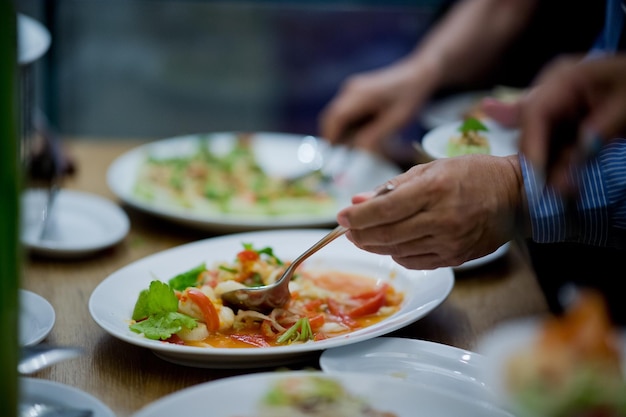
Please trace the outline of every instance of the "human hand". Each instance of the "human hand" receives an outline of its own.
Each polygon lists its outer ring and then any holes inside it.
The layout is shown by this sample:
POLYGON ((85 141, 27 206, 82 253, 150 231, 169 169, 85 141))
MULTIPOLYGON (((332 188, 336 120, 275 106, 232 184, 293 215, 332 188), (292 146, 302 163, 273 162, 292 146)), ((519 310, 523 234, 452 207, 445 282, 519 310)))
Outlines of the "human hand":
POLYGON ((425 70, 415 61, 405 59, 389 67, 374 71, 352 75, 342 85, 339 92, 321 112, 319 122, 321 136, 334 144, 350 139, 352 145, 375 152, 380 151, 382 143, 391 137, 414 117, 419 109, 431 94, 431 86, 425 70))
POLYGON ((572 56, 559 59, 550 65, 542 72, 531 90, 521 101, 521 125, 520 150, 538 170, 542 171, 547 183, 562 191, 570 191, 569 176, 571 169, 599 150, 600 145, 626 133, 626 53, 613 56, 599 57, 585 60, 572 56))
POLYGON ((439 267, 459 265, 469 260, 489 254, 514 237, 516 232, 516 213, 522 202, 523 181, 517 156, 499 157, 487 155, 468 155, 463 157, 439 159, 430 163, 417 165, 390 181, 396 188, 390 193, 374 198, 372 192, 355 195, 352 200, 353 204, 338 212, 337 222, 349 230, 345 236, 358 247, 373 253, 389 255, 398 263, 410 269, 433 269, 439 267))

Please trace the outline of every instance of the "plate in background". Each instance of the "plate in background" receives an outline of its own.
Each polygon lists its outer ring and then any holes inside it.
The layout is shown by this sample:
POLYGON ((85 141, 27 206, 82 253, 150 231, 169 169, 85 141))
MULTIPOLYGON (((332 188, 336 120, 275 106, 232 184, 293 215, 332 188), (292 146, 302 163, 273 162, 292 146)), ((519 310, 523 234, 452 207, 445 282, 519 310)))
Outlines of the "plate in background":
MULTIPOLYGON (((519 130, 515 129, 507 129, 502 127, 491 121, 482 121, 490 131, 485 132, 481 132, 489 141, 491 150, 489 154, 497 156, 505 156, 517 154, 518 148, 519 130)), ((423 137, 421 143, 423 149, 431 156, 436 159, 448 157, 446 149, 450 138, 461 135, 458 129, 462 123, 461 119, 437 127, 427 132, 423 137)))
MULTIPOLYGON (((110 189, 125 203, 144 212, 195 228, 226 233, 265 229, 308 227, 330 227, 336 225, 336 213, 342 208, 351 204, 351 196, 358 192, 370 190, 402 172, 396 166, 376 155, 359 150, 345 151, 345 159, 338 161, 347 169, 341 175, 341 180, 330 185, 329 189, 335 200, 335 204, 322 212, 316 213, 294 213, 287 215, 245 215, 233 213, 207 212, 195 211, 172 205, 156 204, 137 197, 133 190, 140 166, 148 155, 187 156, 195 152, 203 141, 207 141, 212 150, 218 151, 230 148, 240 133, 234 132, 217 132, 176 137, 145 144, 129 151, 116 159, 108 169, 107 179, 110 189)), ((298 156, 302 146, 319 153, 326 152, 329 145, 324 140, 311 136, 266 132, 258 132, 251 135, 253 150, 259 164, 267 174, 274 176, 291 177, 308 172, 317 167, 309 162, 304 162, 298 156)))
POLYGON ((26 189, 22 195, 21 203, 22 211, 21 239, 26 249, 33 253, 50 257, 69 258, 87 256, 118 243, 126 236, 130 228, 130 222, 126 214, 118 205, 107 199, 95 194, 66 189, 59 190, 50 215, 49 233, 46 239, 39 239, 42 226, 42 215, 47 199, 47 191, 43 189, 26 189))
POLYGON ((20 289, 19 292, 20 312, 19 317, 19 346, 28 346, 36 344, 45 339, 52 330, 55 323, 56 315, 53 306, 43 297, 31 291, 20 289))
POLYGON ((479 258, 468 261, 458 266, 453 267, 453 270, 458 271, 463 271, 468 270, 482 266, 486 264, 494 261, 500 258, 505 255, 508 251, 510 246, 510 242, 507 242, 492 253, 479 258))
POLYGON ((307 260, 307 268, 340 271, 359 274, 390 282, 396 289, 404 294, 404 300, 399 311, 380 322, 344 335, 313 342, 273 347, 249 348, 210 348, 179 345, 148 339, 130 330, 129 323, 139 293, 156 279, 166 282, 172 277, 204 262, 208 265, 230 260, 242 247, 242 242, 250 243, 255 247, 271 247, 280 259, 294 259, 327 234, 330 230, 302 229, 291 229, 233 234, 203 240, 184 245, 152 255, 132 263, 108 276, 93 291, 89 300, 89 310, 96 323, 111 335, 125 342, 152 350, 156 355, 171 362, 183 365, 208 368, 245 368, 266 367, 301 361, 324 349, 348 345, 388 333, 406 326, 425 316, 446 299, 454 284, 454 275, 450 267, 427 271, 406 269, 393 261, 390 257, 374 254, 360 250, 344 237, 340 237, 307 260))

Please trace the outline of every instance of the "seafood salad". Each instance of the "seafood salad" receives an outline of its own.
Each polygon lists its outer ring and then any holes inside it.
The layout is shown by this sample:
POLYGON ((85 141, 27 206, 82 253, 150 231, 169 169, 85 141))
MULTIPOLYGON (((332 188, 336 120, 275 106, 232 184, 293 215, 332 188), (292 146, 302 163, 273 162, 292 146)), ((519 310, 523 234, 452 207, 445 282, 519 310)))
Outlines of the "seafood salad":
POLYGON ((196 151, 188 155, 164 156, 148 156, 140 166, 137 179, 132 192, 139 199, 158 206, 174 208, 197 214, 231 214, 241 216, 303 215, 325 213, 335 209, 335 198, 323 186, 320 174, 315 172, 294 180, 269 175, 262 168, 257 161, 252 144, 252 135, 240 133, 236 136, 232 149, 225 153, 219 153, 212 151, 208 141, 199 141, 196 151))
POLYGON ((527 346, 512 355, 505 368, 506 386, 520 409, 529 415, 551 417, 626 417, 626 378, 622 361, 626 360, 620 351, 618 329, 611 323, 604 300, 600 294, 589 290, 584 290, 563 317, 552 317, 543 323, 537 338, 531 346, 527 346))
POLYGON ((308 343, 345 334, 380 322, 400 309, 404 296, 387 281, 377 280, 371 277, 338 271, 317 271, 305 269, 306 263, 299 267, 289 284, 291 298, 287 305, 265 314, 249 310, 233 310, 222 302, 221 294, 240 288, 266 285, 275 281, 288 264, 275 255, 271 247, 257 249, 248 243, 242 243, 243 249, 237 253, 231 262, 219 262, 209 267, 203 263, 171 278, 167 282, 153 279, 148 288, 141 291, 135 304, 129 328, 147 338, 172 343, 192 346, 242 348, 279 346, 294 343, 308 343))
POLYGON ((287 377, 280 380, 270 387, 262 398, 259 405, 258 417, 397 417, 395 413, 379 411, 370 406, 366 399, 351 393, 339 382, 327 376, 312 376, 287 377))

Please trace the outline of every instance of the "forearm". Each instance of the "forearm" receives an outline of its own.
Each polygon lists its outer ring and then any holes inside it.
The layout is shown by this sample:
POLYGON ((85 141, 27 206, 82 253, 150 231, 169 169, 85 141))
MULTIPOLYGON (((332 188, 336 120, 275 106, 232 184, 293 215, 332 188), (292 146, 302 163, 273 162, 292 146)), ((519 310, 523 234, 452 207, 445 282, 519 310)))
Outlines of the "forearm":
POLYGON ((537 7, 538 0, 463 0, 458 2, 447 14, 424 38, 408 58, 417 68, 425 68, 430 72, 429 76, 437 77, 439 89, 478 79, 494 66, 502 53, 511 43, 528 25, 537 7))

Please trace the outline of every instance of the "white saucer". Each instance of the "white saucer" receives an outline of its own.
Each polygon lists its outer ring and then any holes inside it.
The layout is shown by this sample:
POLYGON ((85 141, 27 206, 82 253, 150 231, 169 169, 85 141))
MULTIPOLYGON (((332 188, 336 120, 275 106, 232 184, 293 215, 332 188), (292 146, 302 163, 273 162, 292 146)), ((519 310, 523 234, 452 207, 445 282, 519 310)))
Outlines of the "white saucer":
POLYGON ((42 189, 29 189, 22 194, 22 242, 28 250, 38 254, 57 257, 74 257, 88 255, 118 243, 127 235, 130 227, 130 222, 126 214, 118 205, 103 197, 88 193, 63 189, 59 191, 51 213, 50 233, 47 239, 40 240, 39 236, 41 232, 42 224, 41 216, 46 202, 47 192, 42 189))
POLYGON ((98 399, 91 395, 74 387, 60 383, 37 378, 19 377, 20 389, 20 402, 28 404, 33 403, 42 403, 60 406, 67 406, 93 410, 93 417, 115 417, 114 412, 98 399))
POLYGON ((325 350, 320 357, 320 366, 324 372, 356 372, 370 374, 388 375, 414 383, 465 396, 477 400, 492 403, 494 399, 492 389, 483 380, 482 369, 486 364, 485 358, 477 353, 438 343, 421 340, 393 337, 378 337, 366 341, 342 347, 325 350))
MULTIPOLYGON (((480 132, 488 139, 491 149, 490 154, 497 156, 507 156, 517 154, 518 150, 519 134, 519 130, 505 128, 495 122, 487 120, 482 121, 489 130, 486 132, 480 132)), ((427 132, 423 137, 421 143, 423 149, 431 156, 436 159, 447 158, 447 146, 450 138, 460 135, 458 128, 462 125, 462 120, 459 120, 438 126, 427 132)))
POLYGON ((48 336, 54 326, 56 317, 54 307, 43 297, 30 291, 19 289, 19 296, 20 309, 19 320, 19 346, 25 346, 34 345, 40 342, 48 336))
POLYGON ((495 251, 490 254, 484 256, 479 258, 468 261, 460 265, 452 268, 455 271, 463 271, 475 268, 483 265, 493 261, 505 255, 509 248, 511 242, 507 242, 500 247, 495 251))

